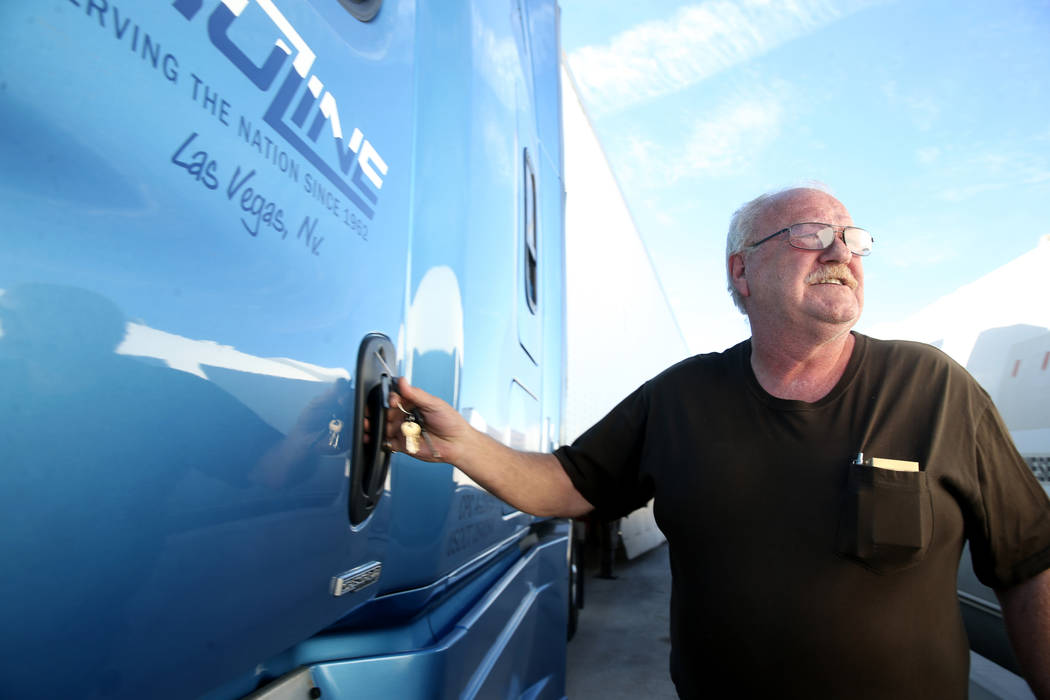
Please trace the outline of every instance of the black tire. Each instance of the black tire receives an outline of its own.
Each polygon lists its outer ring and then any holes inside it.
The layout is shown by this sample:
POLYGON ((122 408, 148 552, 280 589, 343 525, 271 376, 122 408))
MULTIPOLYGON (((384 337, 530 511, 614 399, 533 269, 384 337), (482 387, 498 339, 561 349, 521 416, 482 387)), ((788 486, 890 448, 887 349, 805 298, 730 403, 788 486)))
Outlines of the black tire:
POLYGON ((583 542, 575 537, 575 522, 569 540, 568 571, 568 610, 567 639, 571 640, 574 636, 578 627, 579 612, 584 606, 584 577, 583 554, 583 542))

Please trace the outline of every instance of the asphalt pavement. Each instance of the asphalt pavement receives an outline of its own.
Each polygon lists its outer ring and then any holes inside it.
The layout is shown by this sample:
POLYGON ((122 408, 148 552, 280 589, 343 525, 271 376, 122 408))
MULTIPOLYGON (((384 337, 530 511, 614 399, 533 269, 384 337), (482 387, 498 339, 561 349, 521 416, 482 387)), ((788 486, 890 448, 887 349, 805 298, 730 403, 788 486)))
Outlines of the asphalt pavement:
POLYGON ((567 673, 567 695, 570 700, 638 700, 642 698, 654 700, 676 700, 677 696, 668 671, 670 646, 669 631, 670 572, 667 547, 665 543, 631 561, 619 557, 614 570, 615 580, 598 578, 595 557, 590 557, 586 569, 584 609, 580 613, 578 631, 568 646, 567 673))

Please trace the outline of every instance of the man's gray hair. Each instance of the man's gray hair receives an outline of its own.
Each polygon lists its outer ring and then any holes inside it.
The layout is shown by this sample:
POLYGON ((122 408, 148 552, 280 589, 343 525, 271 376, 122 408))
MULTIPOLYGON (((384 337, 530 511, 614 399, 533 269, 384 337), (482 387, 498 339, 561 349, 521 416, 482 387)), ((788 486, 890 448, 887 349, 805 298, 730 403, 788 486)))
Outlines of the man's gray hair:
POLYGON ((767 192, 747 202, 735 211, 731 218, 727 237, 725 262, 728 288, 734 303, 741 312, 746 314, 743 299, 733 284, 729 262, 730 257, 741 252, 746 255, 745 250, 758 235, 754 230, 756 219, 770 201, 786 192, 797 189, 816 189, 830 194, 829 189, 822 183, 812 181, 767 192))

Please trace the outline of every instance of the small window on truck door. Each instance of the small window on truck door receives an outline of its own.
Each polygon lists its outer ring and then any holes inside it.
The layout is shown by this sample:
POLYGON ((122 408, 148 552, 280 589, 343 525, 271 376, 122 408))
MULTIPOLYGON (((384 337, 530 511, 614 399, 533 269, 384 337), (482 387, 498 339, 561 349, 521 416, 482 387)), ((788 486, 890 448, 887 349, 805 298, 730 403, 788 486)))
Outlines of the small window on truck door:
POLYGON ((537 197, 536 178, 528 149, 524 149, 524 156, 524 246, 524 268, 523 273, 526 298, 529 310, 535 315, 538 305, 537 267, 538 263, 537 246, 537 197))

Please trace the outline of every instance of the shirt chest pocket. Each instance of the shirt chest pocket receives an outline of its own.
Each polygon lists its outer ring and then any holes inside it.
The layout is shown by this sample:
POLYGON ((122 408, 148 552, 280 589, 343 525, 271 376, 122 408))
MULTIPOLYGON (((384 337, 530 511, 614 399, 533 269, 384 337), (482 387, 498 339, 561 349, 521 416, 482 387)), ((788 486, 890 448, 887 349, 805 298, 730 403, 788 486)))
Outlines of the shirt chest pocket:
POLYGON ((851 464, 845 490, 841 496, 837 540, 838 553, 880 574, 889 574, 914 566, 923 560, 931 542, 933 529, 932 497, 928 487, 926 471, 897 471, 864 465, 851 464))

